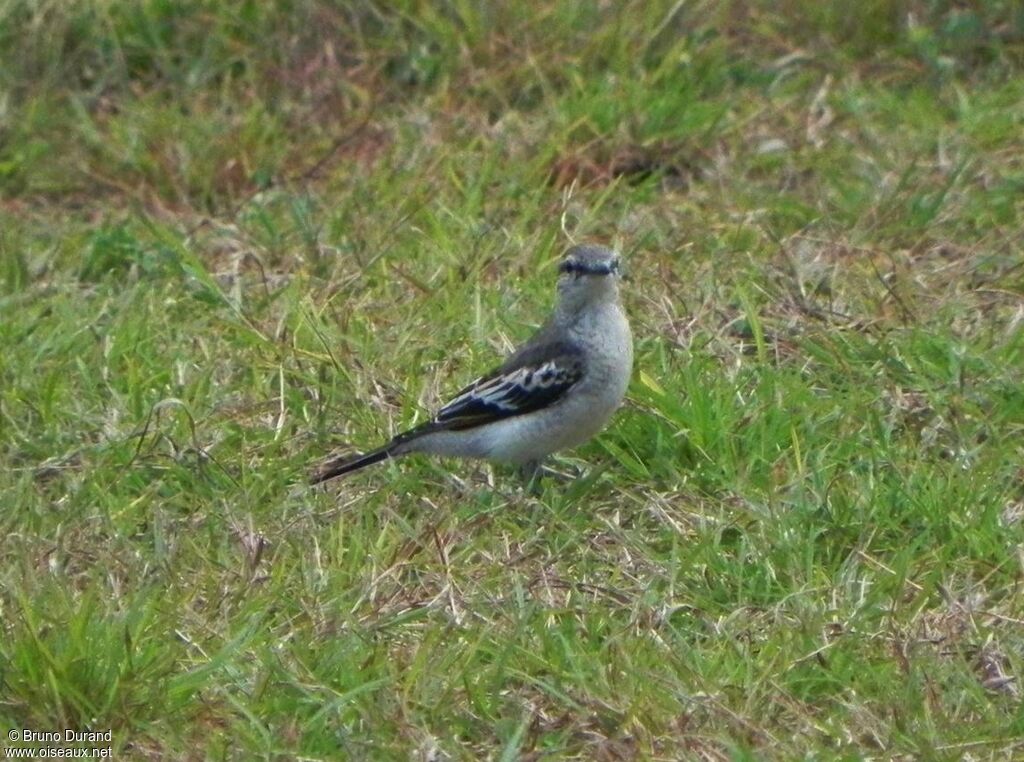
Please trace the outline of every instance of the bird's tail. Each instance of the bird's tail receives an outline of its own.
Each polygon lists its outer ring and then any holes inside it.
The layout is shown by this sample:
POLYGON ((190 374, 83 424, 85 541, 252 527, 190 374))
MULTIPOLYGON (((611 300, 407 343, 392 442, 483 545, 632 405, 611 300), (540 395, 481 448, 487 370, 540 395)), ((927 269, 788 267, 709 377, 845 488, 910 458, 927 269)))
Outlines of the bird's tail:
POLYGON ((310 484, 314 485, 358 470, 386 459, 417 451, 417 439, 443 427, 434 422, 428 422, 397 435, 387 444, 366 454, 341 456, 330 459, 318 467, 310 478, 310 484))
POLYGON ((332 458, 318 467, 310 477, 310 484, 315 485, 326 481, 361 469, 396 455, 394 451, 394 442, 365 454, 353 456, 349 455, 332 458))

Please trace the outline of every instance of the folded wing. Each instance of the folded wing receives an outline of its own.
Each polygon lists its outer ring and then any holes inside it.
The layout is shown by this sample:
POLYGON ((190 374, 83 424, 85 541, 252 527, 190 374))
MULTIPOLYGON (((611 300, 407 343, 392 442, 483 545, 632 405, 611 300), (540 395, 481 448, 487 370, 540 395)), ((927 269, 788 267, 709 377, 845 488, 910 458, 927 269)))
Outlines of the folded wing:
POLYGON ((482 425, 513 416, 527 414, 555 404, 582 378, 585 370, 582 353, 572 342, 559 341, 530 346, 513 355, 503 366, 471 383, 440 410, 428 426, 433 429, 459 430, 482 425))

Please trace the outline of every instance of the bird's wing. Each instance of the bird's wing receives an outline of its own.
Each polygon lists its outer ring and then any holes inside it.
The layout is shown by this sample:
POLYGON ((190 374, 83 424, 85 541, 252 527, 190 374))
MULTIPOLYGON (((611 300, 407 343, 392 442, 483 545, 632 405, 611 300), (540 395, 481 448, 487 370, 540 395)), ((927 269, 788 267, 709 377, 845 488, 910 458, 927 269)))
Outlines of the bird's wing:
POLYGON ((585 367, 582 351, 573 342, 557 341, 528 346, 511 356, 505 364, 470 384, 440 410, 428 426, 434 430, 461 430, 528 413, 550 406, 560 400, 584 375, 585 367))

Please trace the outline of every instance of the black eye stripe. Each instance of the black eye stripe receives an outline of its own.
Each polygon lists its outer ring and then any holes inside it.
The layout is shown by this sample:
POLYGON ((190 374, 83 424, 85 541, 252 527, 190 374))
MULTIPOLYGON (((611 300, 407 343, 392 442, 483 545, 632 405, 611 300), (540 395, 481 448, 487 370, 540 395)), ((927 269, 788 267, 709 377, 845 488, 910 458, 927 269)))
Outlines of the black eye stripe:
POLYGON ((562 262, 559 267, 559 272, 564 273, 590 274, 593 275, 607 275, 618 272, 619 268, 619 264, 618 259, 606 264, 585 264, 576 260, 569 259, 562 262))

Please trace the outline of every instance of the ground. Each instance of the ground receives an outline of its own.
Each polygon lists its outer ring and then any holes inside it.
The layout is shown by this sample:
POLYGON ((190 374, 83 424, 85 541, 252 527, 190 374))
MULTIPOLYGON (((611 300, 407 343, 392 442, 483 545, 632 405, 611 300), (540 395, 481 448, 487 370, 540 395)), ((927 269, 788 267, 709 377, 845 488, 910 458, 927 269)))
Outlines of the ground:
POLYGON ((135 3, 11 0, 0 9, 0 723, 6 730, 110 730, 116 759, 1012 759, 1024 754, 1024 718, 1018 681, 1024 658, 1024 13, 1018 2, 922 0, 537 3, 142 0, 135 3), (633 274, 625 292, 638 352, 628 403, 599 438, 554 463, 575 481, 551 480, 536 498, 501 468, 410 456, 314 491, 303 484, 315 462, 336 450, 369 448, 423 417, 533 330, 551 304, 558 254, 581 240, 618 246, 633 274))

